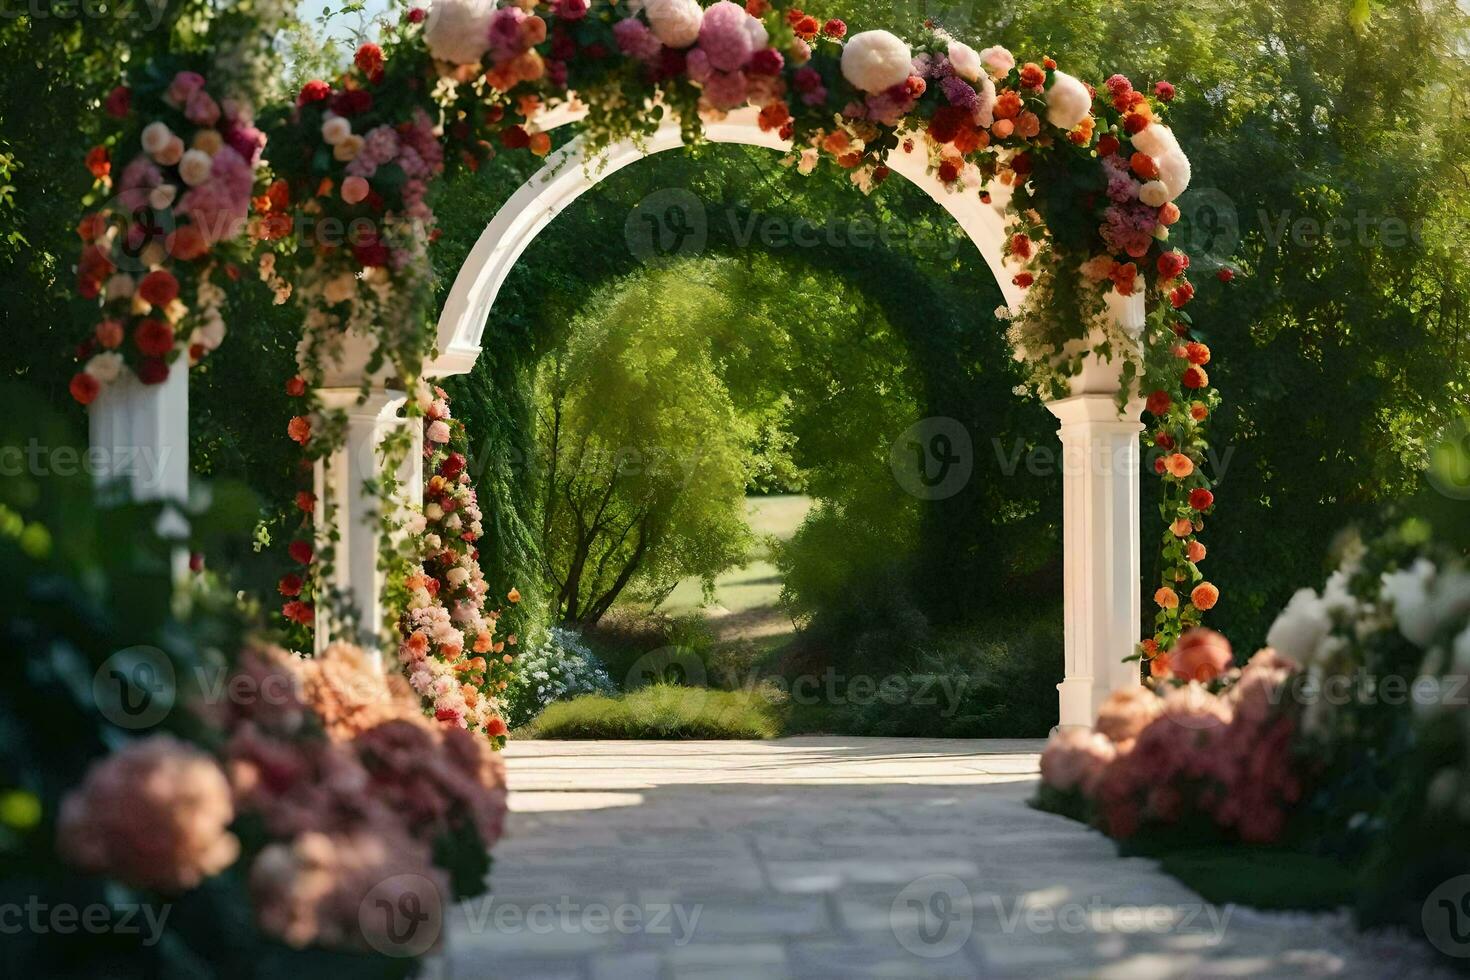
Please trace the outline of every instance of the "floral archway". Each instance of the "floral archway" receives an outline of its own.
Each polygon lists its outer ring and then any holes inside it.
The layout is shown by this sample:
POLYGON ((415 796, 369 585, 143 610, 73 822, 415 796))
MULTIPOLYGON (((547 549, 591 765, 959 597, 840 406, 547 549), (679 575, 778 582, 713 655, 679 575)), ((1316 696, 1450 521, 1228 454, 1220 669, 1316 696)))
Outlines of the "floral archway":
POLYGON ((72 395, 92 408, 94 442, 178 427, 187 370, 223 344, 231 281, 255 275, 303 312, 299 375, 284 382, 303 407, 288 431, 315 467, 301 493, 302 527, 287 549, 297 568, 282 577, 283 613, 323 643, 344 632, 393 646, 431 714, 500 737, 493 700, 503 680, 494 616, 474 547, 479 521, 447 407, 424 380, 447 355, 474 356, 436 333, 428 255, 437 236, 429 189, 446 174, 508 151, 552 154, 551 123, 575 117, 577 150, 590 181, 600 160, 651 150, 674 129, 686 144, 742 119, 758 141, 790 148, 786 160, 800 172, 835 164, 866 194, 898 171, 927 185, 952 213, 990 214, 989 247, 967 226, 999 274, 1008 305, 999 312, 1032 389, 1061 417, 1063 445, 1081 458, 1068 480, 1068 677, 1083 686, 1071 709, 1063 683, 1063 722, 1090 720, 1118 661, 1133 653, 1163 672, 1170 647, 1219 597, 1198 568, 1206 553, 1200 535, 1215 503, 1204 464, 1206 419, 1219 401, 1205 371, 1211 354, 1192 334, 1187 256, 1168 242, 1191 167, 1165 120, 1175 90, 1163 80, 1142 88, 1119 74, 1094 87, 1062 71, 1049 56, 1021 62, 999 45, 980 50, 927 24, 909 42, 883 30, 855 33, 782 2, 639 0, 589 8, 587 0, 496 5, 494 0, 445 0, 412 10, 377 43, 363 44, 341 77, 306 83, 291 106, 249 107, 248 57, 188 57, 143 67, 104 100, 116 129, 85 161, 111 200, 83 215, 77 289, 98 304, 98 319, 81 342, 72 395), (1136 646, 1138 402, 1149 411, 1163 493, 1162 557, 1154 635, 1136 646), (1099 472, 1092 456, 1110 453, 1115 471, 1099 472), (1086 651, 1073 678, 1073 646, 1086 651))

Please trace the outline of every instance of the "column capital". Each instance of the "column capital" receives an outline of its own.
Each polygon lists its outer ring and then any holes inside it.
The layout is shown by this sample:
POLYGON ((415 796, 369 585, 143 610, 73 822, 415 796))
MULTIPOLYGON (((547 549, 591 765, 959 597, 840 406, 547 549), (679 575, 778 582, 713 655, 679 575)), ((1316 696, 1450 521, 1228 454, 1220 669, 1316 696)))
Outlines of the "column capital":
POLYGON ((1063 428, 1091 422, 1092 427, 1100 431, 1139 432, 1144 428, 1141 419, 1144 403, 1142 399, 1131 398, 1120 411, 1115 394, 1090 393, 1073 395, 1061 399, 1045 402, 1046 407, 1061 423, 1063 428))

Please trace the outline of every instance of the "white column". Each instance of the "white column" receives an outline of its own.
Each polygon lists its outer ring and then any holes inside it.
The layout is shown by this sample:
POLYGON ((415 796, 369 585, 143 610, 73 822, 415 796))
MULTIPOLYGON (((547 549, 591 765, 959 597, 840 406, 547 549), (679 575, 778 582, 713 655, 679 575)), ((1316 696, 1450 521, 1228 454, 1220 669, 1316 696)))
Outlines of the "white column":
MULTIPOLYGON (((366 481, 379 478, 383 465, 381 445, 388 433, 411 424, 397 415, 405 402, 404 392, 374 388, 363 401, 360 388, 324 388, 319 394, 325 410, 341 409, 347 418, 344 443, 327 458, 316 462, 314 479, 317 501, 315 517, 319 550, 327 545, 327 536, 335 530, 335 552, 331 588, 337 589, 356 618, 356 640, 380 660, 385 609, 382 603, 384 576, 379 567, 379 499, 365 489, 366 481), (333 528, 325 527, 328 500, 333 504, 333 528)), ((422 429, 413 423, 410 448, 396 476, 400 489, 397 505, 422 503, 422 429)), ((318 653, 334 640, 347 639, 347 624, 333 621, 330 602, 324 597, 317 602, 315 642, 318 653)))
POLYGON ((1140 566, 1140 460, 1139 441, 1141 408, 1132 405, 1121 417, 1113 394, 1084 393, 1047 404, 1060 421, 1064 485, 1063 520, 1065 635, 1065 673, 1060 688, 1060 726, 1091 726, 1102 701, 1114 690, 1139 683, 1139 665, 1122 659, 1134 653, 1139 640, 1140 566))
MULTIPOLYGON (((189 495, 188 396, 188 367, 182 358, 174 364, 165 383, 147 386, 128 370, 103 388, 89 407, 89 452, 87 461, 104 503, 167 501, 179 505, 165 510, 157 529, 163 537, 184 538, 189 528, 181 509, 189 495)), ((180 577, 187 571, 188 552, 181 548, 176 558, 180 577)))

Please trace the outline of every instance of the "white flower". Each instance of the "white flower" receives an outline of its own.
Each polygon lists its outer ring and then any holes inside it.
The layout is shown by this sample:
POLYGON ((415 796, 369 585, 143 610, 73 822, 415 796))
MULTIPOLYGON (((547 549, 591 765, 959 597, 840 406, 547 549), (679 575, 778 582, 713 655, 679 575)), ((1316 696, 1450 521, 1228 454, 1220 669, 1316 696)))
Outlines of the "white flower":
POLYGON ((1001 77, 1008 73, 1015 65, 1015 59, 1013 54, 1003 46, 996 45, 985 49, 981 51, 979 57, 992 76, 1001 77))
POLYGON ((455 64, 472 64, 480 61, 489 46, 489 26, 496 7, 495 0, 434 0, 429 10, 424 31, 424 41, 434 59, 455 64))
POLYGON ((461 567, 455 567, 448 570, 446 574, 446 580, 451 586, 458 587, 463 585, 469 580, 469 574, 468 570, 461 567))
POLYGON ((1139 189, 1138 194, 1139 200, 1144 204, 1155 208, 1160 207, 1169 201, 1170 197, 1168 189, 1162 181, 1156 180, 1151 180, 1142 185, 1139 189))
POLYGON ((221 317, 215 315, 197 330, 199 341, 207 350, 216 350, 222 343, 226 333, 226 325, 221 317))
POLYGON ((1279 653, 1307 666, 1317 659, 1319 648, 1330 632, 1332 625, 1325 604, 1313 590, 1305 588, 1295 593, 1268 631, 1266 642, 1279 653))
POLYGON ((155 121, 146 126, 143 130, 141 136, 142 149, 150 156, 156 157, 165 147, 173 136, 172 132, 166 124, 160 121, 155 121))
POLYGON ((819 152, 817 148, 810 147, 803 150, 799 157, 797 165, 798 172, 803 175, 808 175, 813 172, 819 161, 819 152))
POLYGON ((426 530, 426 516, 421 513, 411 515, 405 523, 405 528, 406 532, 412 535, 420 535, 426 530))
POLYGON ((684 48, 694 44, 698 38, 703 12, 697 0, 647 0, 644 11, 654 35, 665 45, 674 48, 684 48))
POLYGON ((106 384, 116 380, 123 366, 123 360, 120 354, 114 351, 105 351, 94 356, 85 364, 84 371, 102 384, 106 384))
POLYGON ((912 70, 912 56, 908 44, 890 32, 877 30, 859 33, 848 40, 841 55, 841 70, 844 77, 859 90, 872 94, 880 93, 907 80, 912 70))
POLYGON ((1427 647, 1432 640, 1437 625, 1430 604, 1429 587, 1435 575, 1435 567, 1428 559, 1419 558, 1411 567, 1383 574, 1381 585, 1382 596, 1390 603, 1395 620, 1402 635, 1418 646, 1427 647))
POLYGON ((208 154, 198 150, 189 150, 184 153, 179 165, 180 176, 188 186, 196 186, 206 181, 209 177, 212 165, 212 159, 208 154))
POLYGON ((442 444, 447 443, 450 438, 450 430, 448 426, 443 420, 432 422, 428 427, 426 433, 428 439, 432 442, 442 444))
POLYGON ((335 146, 351 135, 351 124, 346 118, 335 115, 328 115, 324 120, 321 126, 321 133, 324 143, 335 146))
POLYGON ((165 183, 153 188, 149 195, 148 202, 152 209, 162 211, 171 207, 177 195, 177 186, 165 183))
POLYGON ((1177 198, 1187 190, 1192 174, 1190 162, 1182 151, 1174 151, 1157 160, 1159 179, 1167 186, 1171 200, 1177 198))
POLYGON ((357 289, 355 276, 350 273, 343 273, 328 281, 323 288, 323 297, 330 305, 346 301, 355 296, 357 289))
POLYGON ((1169 127, 1159 123, 1151 123, 1130 138, 1134 148, 1157 160, 1172 152, 1180 151, 1179 143, 1169 127))
POLYGON ((744 24, 747 33, 750 38, 753 52, 766 48, 769 42, 769 35, 763 23, 758 17, 748 16, 744 24))
POLYGON ((1052 85, 1047 91, 1047 119, 1053 125, 1065 130, 1072 130, 1087 117, 1091 109, 1092 97, 1085 85, 1073 76, 1060 71, 1054 71, 1052 85))
POLYGON ((979 53, 969 45, 957 40, 950 40, 947 53, 948 58, 957 74, 968 81, 975 82, 979 80, 985 68, 979 53))
POLYGON ((429 520, 438 521, 442 519, 444 515, 443 507, 437 502, 429 502, 424 509, 424 516, 429 520))

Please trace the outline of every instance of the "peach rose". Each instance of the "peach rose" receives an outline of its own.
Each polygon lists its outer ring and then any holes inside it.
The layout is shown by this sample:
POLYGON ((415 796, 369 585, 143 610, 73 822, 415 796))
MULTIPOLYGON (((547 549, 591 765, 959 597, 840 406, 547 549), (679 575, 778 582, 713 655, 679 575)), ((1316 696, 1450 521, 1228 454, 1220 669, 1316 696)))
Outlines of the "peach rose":
POLYGON ((1193 523, 1187 518, 1182 517, 1175 520, 1171 526, 1171 530, 1174 535, 1179 538, 1183 538, 1189 536, 1194 530, 1193 523))
POLYGON ((1117 754, 1115 744, 1099 733, 1074 728, 1059 730, 1049 741, 1040 759, 1041 777, 1045 784, 1063 792, 1078 788, 1086 795, 1092 794, 1106 766, 1112 762, 1117 754))
POLYGON ((1167 585, 1158 589, 1154 596, 1154 600, 1159 607, 1165 609, 1174 609, 1178 607, 1179 603, 1179 598, 1176 592, 1167 585))
POLYGON ((1171 476, 1182 479, 1186 478, 1194 472, 1194 463, 1188 456, 1182 453, 1173 453, 1166 459, 1166 467, 1171 476))
POLYGON ((1196 564, 1204 560, 1207 554, 1207 548, 1198 540, 1189 542, 1186 548, 1186 555, 1189 561, 1196 564))
POLYGON ((1163 704, 1160 698, 1145 687, 1139 685, 1125 688, 1112 692, 1099 708, 1095 730, 1117 746, 1134 741, 1142 732, 1161 712, 1163 704))
POLYGON ((1200 627, 1185 632, 1171 651, 1171 667, 1177 675, 1187 680, 1206 682, 1219 676, 1233 664, 1233 657, 1231 647, 1227 639, 1218 632, 1200 627))
POLYGON ((1202 582, 1191 591, 1191 602, 1199 609, 1203 611, 1209 610, 1217 604, 1219 597, 1219 592, 1216 586, 1208 582, 1202 582))

